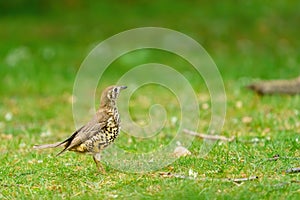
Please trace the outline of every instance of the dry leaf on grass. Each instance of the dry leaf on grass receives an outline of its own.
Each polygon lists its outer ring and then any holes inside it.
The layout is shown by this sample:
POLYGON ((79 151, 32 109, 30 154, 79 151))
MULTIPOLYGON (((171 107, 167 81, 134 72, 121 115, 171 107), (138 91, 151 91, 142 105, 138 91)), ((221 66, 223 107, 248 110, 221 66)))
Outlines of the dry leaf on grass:
POLYGON ((242 119, 242 121, 243 123, 248 124, 252 122, 252 117, 246 116, 245 115, 242 119))
POLYGON ((177 146, 179 147, 176 147, 173 153, 175 156, 179 158, 180 157, 184 157, 188 155, 191 155, 191 152, 189 150, 182 146, 177 146))

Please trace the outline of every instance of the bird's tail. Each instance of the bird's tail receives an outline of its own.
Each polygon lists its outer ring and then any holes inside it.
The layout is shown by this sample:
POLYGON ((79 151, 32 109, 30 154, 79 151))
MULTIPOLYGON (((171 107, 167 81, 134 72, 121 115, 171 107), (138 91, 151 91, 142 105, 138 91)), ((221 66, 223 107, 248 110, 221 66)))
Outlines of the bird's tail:
POLYGON ((35 145, 32 147, 35 149, 40 149, 53 148, 58 147, 64 144, 65 143, 59 142, 52 144, 35 145))

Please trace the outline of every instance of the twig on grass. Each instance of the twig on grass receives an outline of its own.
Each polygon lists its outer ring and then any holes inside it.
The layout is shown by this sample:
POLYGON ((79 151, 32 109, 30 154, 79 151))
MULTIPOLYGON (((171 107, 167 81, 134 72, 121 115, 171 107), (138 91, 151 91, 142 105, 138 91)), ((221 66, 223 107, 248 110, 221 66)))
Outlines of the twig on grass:
POLYGON ((271 158, 267 158, 267 161, 276 161, 281 157, 279 156, 281 155, 277 154, 275 155, 271 158))
POLYGON ((188 134, 191 135, 199 137, 204 139, 213 140, 219 140, 229 142, 231 142, 236 138, 233 136, 229 138, 225 137, 226 136, 215 135, 211 135, 200 133, 196 133, 198 132, 191 131, 187 129, 184 129, 183 132, 188 134))
POLYGON ((298 180, 292 180, 288 182, 282 182, 275 185, 274 186, 274 187, 281 188, 285 186, 287 186, 293 184, 293 183, 300 184, 300 181, 298 180))
POLYGON ((297 168, 293 168, 286 170, 286 173, 300 173, 300 167, 295 167, 297 168))
POLYGON ((300 158, 298 157, 289 157, 285 156, 283 157, 278 154, 275 154, 274 156, 270 158, 266 158, 262 160, 261 161, 261 162, 270 161, 276 161, 280 159, 296 160, 300 160, 300 158))
POLYGON ((247 181, 255 180, 258 179, 258 176, 251 176, 247 178, 238 178, 230 179, 229 177, 228 181, 232 181, 236 183, 241 183, 247 181))
POLYGON ((26 187, 26 185, 22 184, 0 184, 1 187, 10 187, 8 188, 15 187, 26 187))
POLYGON ((237 183, 239 184, 243 182, 250 181, 258 179, 258 176, 251 176, 247 178, 200 178, 196 177, 196 178, 191 176, 187 176, 179 174, 173 174, 170 172, 160 172, 159 175, 163 177, 166 177, 171 178, 171 177, 183 179, 195 180, 206 181, 215 181, 228 182, 232 182, 237 183))

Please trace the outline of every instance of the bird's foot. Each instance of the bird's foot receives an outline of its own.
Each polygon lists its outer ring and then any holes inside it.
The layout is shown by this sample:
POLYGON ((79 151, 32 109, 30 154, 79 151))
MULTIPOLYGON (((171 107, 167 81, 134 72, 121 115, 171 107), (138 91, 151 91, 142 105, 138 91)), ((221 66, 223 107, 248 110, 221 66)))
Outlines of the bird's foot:
POLYGON ((103 166, 100 161, 101 159, 101 155, 99 154, 95 154, 94 156, 93 154, 93 159, 99 172, 103 173, 101 174, 106 174, 105 168, 103 166))

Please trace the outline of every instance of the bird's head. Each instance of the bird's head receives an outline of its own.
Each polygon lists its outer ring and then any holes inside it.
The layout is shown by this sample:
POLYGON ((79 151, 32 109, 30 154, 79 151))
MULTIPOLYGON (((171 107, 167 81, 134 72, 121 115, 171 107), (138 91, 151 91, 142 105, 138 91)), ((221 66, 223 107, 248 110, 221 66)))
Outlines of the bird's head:
POLYGON ((127 88, 127 86, 111 86, 107 87, 102 93, 101 100, 101 105, 104 106, 111 105, 112 102, 114 104, 119 95, 120 91, 127 88))

